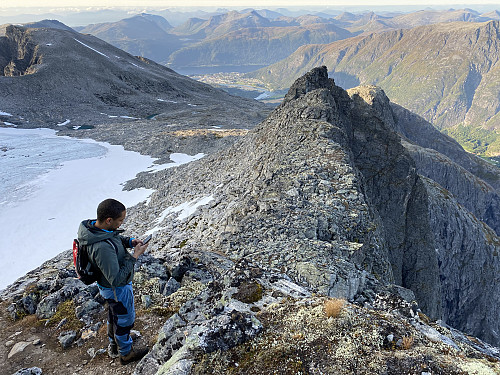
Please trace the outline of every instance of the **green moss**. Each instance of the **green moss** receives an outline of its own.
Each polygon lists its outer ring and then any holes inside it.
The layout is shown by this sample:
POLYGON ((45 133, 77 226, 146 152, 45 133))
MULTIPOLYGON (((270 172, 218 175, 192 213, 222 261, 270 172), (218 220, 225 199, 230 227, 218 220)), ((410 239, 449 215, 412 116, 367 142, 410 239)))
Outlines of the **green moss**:
POLYGON ((67 319, 65 326, 64 324, 64 329, 71 330, 77 330, 83 328, 83 323, 76 317, 75 310, 75 306, 72 300, 68 300, 58 305, 56 312, 50 319, 44 320, 48 326, 53 326, 58 324, 62 319, 67 319))
POLYGON ((245 282, 240 285, 237 293, 233 297, 238 300, 245 303, 253 303, 259 301, 262 297, 263 291, 263 287, 259 283, 255 282, 245 282))

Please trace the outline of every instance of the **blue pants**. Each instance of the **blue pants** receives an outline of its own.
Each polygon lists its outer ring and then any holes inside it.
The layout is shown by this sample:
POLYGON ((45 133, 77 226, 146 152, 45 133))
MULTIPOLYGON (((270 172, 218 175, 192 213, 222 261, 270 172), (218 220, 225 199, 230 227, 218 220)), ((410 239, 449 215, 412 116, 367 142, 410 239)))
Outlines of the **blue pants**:
POLYGON ((118 347, 120 355, 126 355, 132 350, 132 339, 130 336, 130 331, 133 327, 135 319, 135 312, 133 291, 131 282, 124 286, 112 288, 106 288, 99 285, 100 294, 105 298, 108 304, 108 335, 110 343, 116 343, 118 347))

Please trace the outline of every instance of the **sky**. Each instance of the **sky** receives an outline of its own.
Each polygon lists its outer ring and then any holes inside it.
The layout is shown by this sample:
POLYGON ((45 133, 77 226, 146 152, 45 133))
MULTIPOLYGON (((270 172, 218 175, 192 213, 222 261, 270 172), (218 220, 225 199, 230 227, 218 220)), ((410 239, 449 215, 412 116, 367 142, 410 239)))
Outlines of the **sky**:
MULTIPOLYGON (((439 0, 435 1, 429 0, 329 0, 227 0, 105 0, 74 0, 70 2, 67 0, 45 0, 42 6, 46 8, 69 7, 133 7, 137 6, 152 7, 166 7, 185 6, 201 7, 224 6, 228 7, 251 6, 251 7, 260 6, 270 7, 283 6, 289 7, 296 6, 320 6, 329 7, 350 5, 351 6, 410 5, 435 6, 441 5, 478 4, 499 4, 499 0, 439 0)), ((25 0, 22 2, 0 1, 0 8, 40 7, 40 0, 25 0)))

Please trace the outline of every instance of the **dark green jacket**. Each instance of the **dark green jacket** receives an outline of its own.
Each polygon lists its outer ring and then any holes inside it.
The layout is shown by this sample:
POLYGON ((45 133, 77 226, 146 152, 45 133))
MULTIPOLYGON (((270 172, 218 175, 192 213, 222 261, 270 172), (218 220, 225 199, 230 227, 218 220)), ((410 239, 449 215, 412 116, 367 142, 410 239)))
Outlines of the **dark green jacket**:
POLYGON ((98 284, 107 288, 123 286, 132 281, 134 273, 134 267, 136 260, 125 248, 130 248, 130 238, 120 235, 120 230, 108 232, 98 228, 93 225, 96 220, 85 220, 80 225, 78 231, 78 239, 81 245, 86 245, 88 250, 89 258, 92 263, 99 268, 101 273, 98 277, 98 284), (117 250, 113 247, 109 241, 113 243, 117 250))

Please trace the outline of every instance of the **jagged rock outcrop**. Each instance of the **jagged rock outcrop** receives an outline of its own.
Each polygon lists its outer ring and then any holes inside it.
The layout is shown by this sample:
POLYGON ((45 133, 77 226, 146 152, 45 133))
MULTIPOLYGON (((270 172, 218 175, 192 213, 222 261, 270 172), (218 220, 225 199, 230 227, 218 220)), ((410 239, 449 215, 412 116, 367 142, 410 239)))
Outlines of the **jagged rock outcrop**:
POLYGON ((41 56, 39 55, 37 45, 19 29, 11 25, 7 27, 6 32, 11 38, 0 38, 0 76, 12 77, 35 73, 36 69, 36 66, 42 62, 41 56))
POLYGON ((402 143, 415 161, 418 173, 435 181, 454 195, 460 204, 464 205, 467 209, 495 230, 498 235, 500 231, 500 169, 471 154, 467 153, 455 140, 440 132, 429 123, 419 116, 395 104, 391 103, 383 91, 375 86, 365 86, 347 90, 352 95, 358 95, 371 105, 375 115, 403 138, 402 143))
MULTIPOLYGON (((324 68, 313 70, 293 85, 281 106, 244 139, 226 151, 208 157, 188 166, 158 174, 165 184, 153 197, 149 206, 138 206, 133 223, 147 230, 155 226, 160 229, 159 249, 183 246, 224 252, 234 259, 249 258, 258 263, 280 268, 295 280, 328 295, 354 300, 364 292, 367 275, 374 275, 383 282, 395 282, 414 291, 423 310, 432 317, 460 316, 464 319, 458 328, 475 326, 474 314, 466 313, 460 297, 443 290, 443 279, 460 270, 443 267, 443 260, 435 250, 440 247, 454 249, 456 259, 466 260, 471 247, 464 244, 469 241, 457 235, 464 227, 454 225, 448 216, 434 214, 441 203, 435 202, 413 156, 403 145, 397 131, 401 126, 387 99, 373 100, 361 93, 350 92, 351 98, 342 88, 336 87, 324 68), (183 201, 193 205, 205 203, 196 214, 184 218, 175 213, 183 201), (450 228, 446 233, 437 232, 436 220, 450 228)), ((497 238, 487 225, 478 220, 470 222, 475 244, 481 243, 486 254, 497 238)), ((476 275, 494 280, 499 261, 492 257, 490 270, 474 271, 476 275)), ((495 317, 494 303, 480 308, 474 304, 467 309, 485 309, 486 316, 495 317)), ((480 295, 483 289, 481 283, 473 284, 469 293, 480 295)), ((463 210, 462 205, 455 205, 456 215, 463 210)), ((480 335, 484 328, 476 329, 469 333, 480 335)), ((493 283, 490 296, 498 295, 493 283)), ((483 195, 483 202, 488 202, 488 195, 483 195)))

